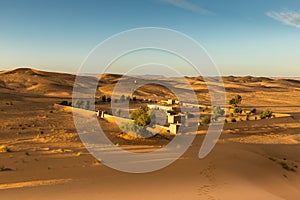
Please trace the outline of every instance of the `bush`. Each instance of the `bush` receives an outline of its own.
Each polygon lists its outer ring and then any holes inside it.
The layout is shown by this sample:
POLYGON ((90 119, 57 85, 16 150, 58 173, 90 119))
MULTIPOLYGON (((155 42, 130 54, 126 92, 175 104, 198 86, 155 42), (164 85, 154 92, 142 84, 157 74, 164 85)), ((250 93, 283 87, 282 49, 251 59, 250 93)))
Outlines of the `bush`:
POLYGON ((73 105, 72 104, 72 103, 64 100, 64 101, 61 102, 60 105, 69 106, 73 105))
POLYGON ((125 95, 123 95, 120 97, 120 101, 123 102, 125 101, 125 95))
POLYGON ((79 100, 75 100, 74 102, 73 100, 73 105, 72 106, 76 108, 81 108, 83 103, 83 101, 79 100))
POLYGON ((129 135, 136 138, 147 138, 152 135, 152 134, 147 131, 145 127, 143 127, 139 126, 134 123, 126 123, 121 125, 121 129, 129 135))
POLYGON ((249 121, 250 119, 250 114, 248 112, 246 115, 246 120, 249 121))
POLYGON ((90 108, 90 101, 88 100, 75 100, 72 106, 76 108, 79 108, 89 110, 90 108))
POLYGON ((4 166, 0 166, 0 172, 6 171, 10 171, 13 170, 4 166))
POLYGON ((255 114, 256 114, 257 111, 256 108, 252 108, 254 109, 251 109, 250 113, 255 114))
POLYGON ((150 108, 147 107, 142 107, 134 111, 130 114, 130 118, 134 120, 135 124, 138 124, 136 125, 144 127, 148 125, 152 122, 153 125, 155 118, 154 112, 148 109, 150 108))
POLYGON ((237 121, 234 117, 233 119, 232 117, 231 122, 237 122, 237 121))
POLYGON ((237 104, 241 104, 242 100, 242 97, 239 95, 235 95, 235 97, 233 97, 233 98, 229 100, 229 105, 232 105, 237 106, 237 104))
POLYGON ((282 167, 284 169, 288 171, 296 172, 296 170, 292 167, 287 164, 288 163, 283 162, 279 162, 279 163, 282 167))
POLYGON ((109 97, 107 97, 106 101, 109 102, 111 102, 111 98, 109 97))
POLYGON ((205 125, 210 124, 211 120, 212 119, 208 116, 206 116, 201 120, 201 124, 205 125))
POLYGON ((107 96, 103 95, 101 96, 100 97, 100 101, 102 102, 106 102, 106 97, 107 96))
POLYGON ((226 111, 219 106, 213 106, 212 111, 213 115, 213 119, 215 119, 215 120, 222 116, 224 116, 225 112, 226 111))
POLYGON ((273 114, 273 112, 269 110, 267 110, 265 111, 260 114, 260 118, 262 119, 271 118, 273 114))
POLYGON ((243 111, 244 110, 240 107, 236 107, 234 110, 234 113, 239 113, 240 115, 243 111))

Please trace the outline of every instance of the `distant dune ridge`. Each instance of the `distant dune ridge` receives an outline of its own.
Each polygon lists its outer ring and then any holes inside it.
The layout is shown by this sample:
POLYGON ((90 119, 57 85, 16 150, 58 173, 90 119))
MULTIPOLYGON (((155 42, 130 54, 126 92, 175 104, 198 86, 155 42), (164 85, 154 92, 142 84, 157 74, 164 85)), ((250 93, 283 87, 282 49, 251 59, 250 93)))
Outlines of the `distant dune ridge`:
MULTIPOLYGON (((47 96, 52 96, 71 97, 75 78, 75 75, 65 73, 47 72, 37 70, 29 68, 18 68, 18 69, 2 71, 0 73, 0 89, 12 92, 12 91, 24 93, 32 93, 47 96)), ((240 93, 258 91, 286 91, 290 88, 300 89, 300 80, 286 79, 279 79, 260 77, 244 76, 246 77, 224 76, 223 79, 227 92, 240 93)), ((104 75, 91 76, 87 76, 86 82, 87 86, 92 82, 89 81, 95 81, 96 78, 100 80, 98 91, 101 93, 108 93, 110 96, 115 84, 123 77, 121 75, 115 74, 102 74, 104 75)), ((135 93, 139 96, 146 96, 161 97, 159 93, 162 89, 156 88, 161 86, 156 85, 155 87, 147 87, 141 88, 135 93)), ((206 91, 206 86, 202 77, 186 77, 196 92, 206 91)), ((169 78, 159 77, 159 80, 163 81, 176 82, 176 78, 169 78)), ((141 77, 135 77, 137 80, 141 77)), ((130 78, 129 76, 124 78, 130 78)), ((154 78, 150 76, 149 78, 154 78)), ((175 83, 174 87, 176 87, 175 83)))

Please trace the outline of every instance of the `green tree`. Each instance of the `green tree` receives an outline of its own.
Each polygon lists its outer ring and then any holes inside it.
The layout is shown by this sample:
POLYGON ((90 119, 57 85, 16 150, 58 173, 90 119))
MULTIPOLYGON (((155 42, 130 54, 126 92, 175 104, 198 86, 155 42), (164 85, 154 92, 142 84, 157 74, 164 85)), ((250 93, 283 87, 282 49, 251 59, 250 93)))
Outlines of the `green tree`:
POLYGON ((253 114, 255 114, 257 112, 256 108, 253 108, 253 110, 252 108, 250 112, 253 114))
POLYGON ((247 113, 246 116, 246 120, 249 121, 250 119, 250 113, 247 113))
POLYGON ((240 115, 243 111, 244 110, 240 107, 236 107, 234 110, 234 113, 240 113, 240 115))
POLYGON ((101 98, 101 101, 104 102, 106 101, 106 96, 104 94, 101 98))
POLYGON ((150 124, 151 122, 151 115, 150 111, 148 107, 142 107, 134 111, 130 114, 130 118, 134 120, 135 124, 139 125, 140 126, 144 127, 150 124))
POLYGON ((260 115, 261 120, 262 119, 271 118, 273 114, 274 113, 270 110, 265 110, 267 111, 263 111, 260 115))
POLYGON ((229 105, 231 105, 238 106, 236 105, 241 104, 242 100, 242 96, 240 95, 236 95, 231 99, 229 101, 229 105))
POLYGON ((83 100, 82 108, 88 110, 90 109, 90 101, 89 100, 85 100, 84 102, 83 100))
POLYGON ((75 100, 72 106, 76 108, 81 108, 83 104, 83 101, 79 100, 75 100))
POLYGON ((223 116, 224 116, 225 112, 226 111, 219 106, 213 106, 212 111, 213 115, 213 119, 216 120, 220 117, 223 116))
POLYGON ((205 125, 210 124, 211 120, 212 119, 208 116, 205 116, 203 119, 202 117, 201 124, 205 125))
POLYGON ((120 97, 120 101, 123 102, 125 101, 125 95, 123 95, 120 97))

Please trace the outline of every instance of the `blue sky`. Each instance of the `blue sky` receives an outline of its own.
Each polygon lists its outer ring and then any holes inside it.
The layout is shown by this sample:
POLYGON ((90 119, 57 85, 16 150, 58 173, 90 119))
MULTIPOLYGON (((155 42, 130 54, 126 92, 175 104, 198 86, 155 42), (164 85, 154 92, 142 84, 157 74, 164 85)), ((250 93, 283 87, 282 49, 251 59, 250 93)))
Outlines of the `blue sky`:
POLYGON ((55 71, 76 72, 84 59, 97 44, 110 36, 129 29, 141 27, 161 27, 173 29, 185 33, 203 45, 219 68, 223 75, 287 76, 300 76, 300 0, 197 0, 144 0, 112 1, 47 0, 0 0, 0 70, 26 66, 44 70, 55 71))

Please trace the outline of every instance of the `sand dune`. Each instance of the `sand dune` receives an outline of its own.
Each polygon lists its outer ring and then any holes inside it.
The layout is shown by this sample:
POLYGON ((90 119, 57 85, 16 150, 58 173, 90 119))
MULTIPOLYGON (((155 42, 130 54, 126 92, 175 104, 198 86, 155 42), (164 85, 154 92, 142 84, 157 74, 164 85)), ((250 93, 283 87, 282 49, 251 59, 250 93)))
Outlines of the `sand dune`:
MULTIPOLYGON (((40 71, 32 69, 18 69, 0 72, 0 146, 5 145, 9 151, 0 152, 0 196, 4 199, 87 199, 172 199, 286 199, 293 200, 299 199, 300 177, 299 171, 300 163, 300 82, 296 80, 263 78, 257 77, 223 77, 228 99, 237 93, 243 96, 243 106, 250 109, 255 107, 259 112, 271 108, 274 112, 287 115, 281 117, 263 120, 240 121, 225 124, 221 137, 213 151, 206 158, 199 160, 198 155, 207 127, 203 126, 199 128, 199 133, 191 146, 183 156, 168 167, 155 172, 144 174, 132 174, 122 173, 105 166, 105 161, 97 161, 85 148, 79 138, 74 125, 71 107, 65 107, 56 105, 63 100, 71 101, 72 89, 75 78, 74 75, 40 71)), ((121 131, 116 125, 104 120, 99 120, 99 124, 107 132, 107 136, 114 144, 129 151, 140 152, 148 152, 161 148, 170 141, 158 138, 142 141, 126 141, 118 136, 121 131)), ((141 98, 164 99, 173 95, 169 90, 153 84, 139 88, 134 95, 141 98)), ((117 81, 121 79, 120 75, 105 74, 101 76, 98 87, 99 93, 110 96, 117 81)), ((196 91, 200 103, 209 103, 209 95, 202 77, 188 77, 187 79, 196 91)), ((178 78, 167 78, 160 77, 159 80, 167 83, 172 87, 186 93, 187 88, 183 87, 178 78)), ((85 87, 87 87, 97 79, 93 77, 85 77, 87 81, 85 87)), ((123 77, 131 81, 142 77, 123 77)))

